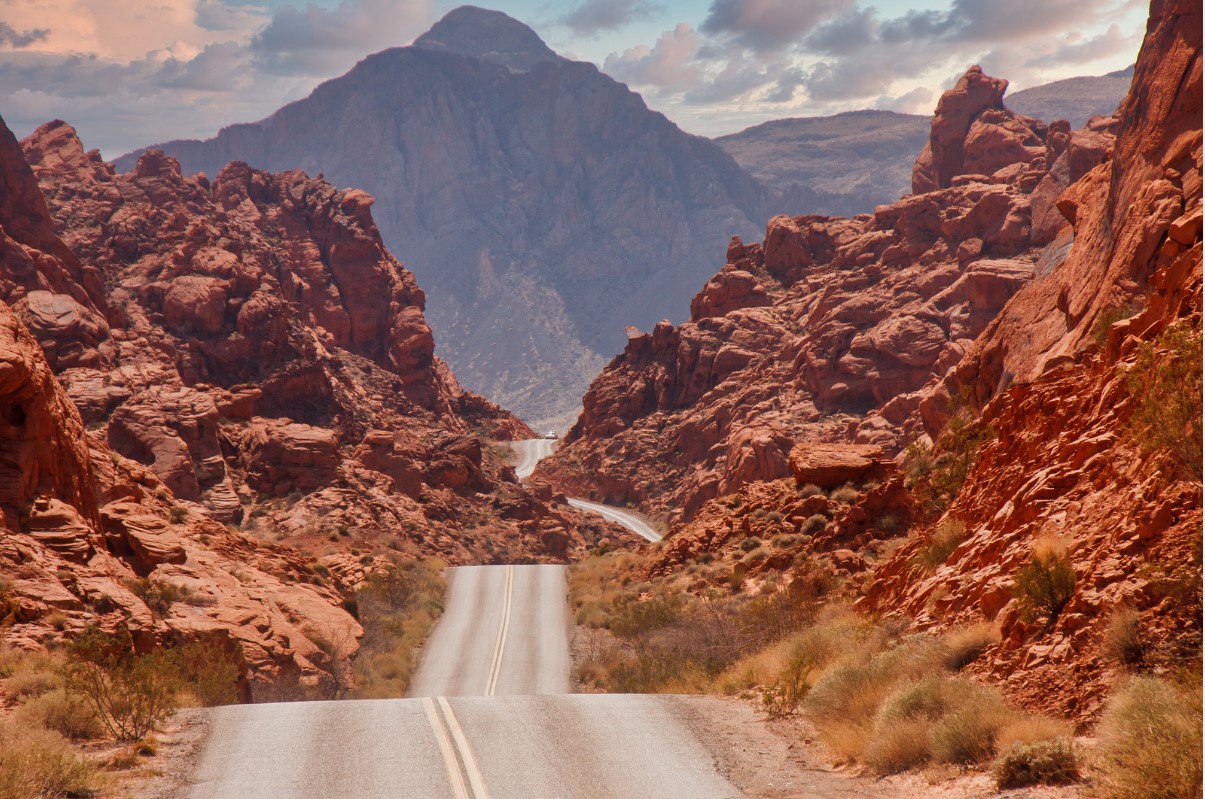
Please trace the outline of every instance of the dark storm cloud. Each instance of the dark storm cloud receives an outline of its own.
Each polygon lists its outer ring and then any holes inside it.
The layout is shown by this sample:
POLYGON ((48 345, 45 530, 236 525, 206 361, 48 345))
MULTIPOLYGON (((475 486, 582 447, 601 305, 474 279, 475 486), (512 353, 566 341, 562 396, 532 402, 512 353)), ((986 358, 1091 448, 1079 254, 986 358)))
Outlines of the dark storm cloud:
POLYGON ((18 49, 28 47, 33 44, 46 39, 50 30, 42 28, 19 32, 10 24, 0 21, 0 49, 9 47, 18 49))
POLYGON ((587 0, 560 20, 577 34, 590 35, 603 30, 616 30, 635 20, 646 17, 657 10, 657 7, 642 0, 587 0))
POLYGON ((713 0, 706 18, 701 27, 702 32, 726 37, 741 46, 759 53, 780 50, 795 43, 825 20, 853 7, 855 0, 713 0))

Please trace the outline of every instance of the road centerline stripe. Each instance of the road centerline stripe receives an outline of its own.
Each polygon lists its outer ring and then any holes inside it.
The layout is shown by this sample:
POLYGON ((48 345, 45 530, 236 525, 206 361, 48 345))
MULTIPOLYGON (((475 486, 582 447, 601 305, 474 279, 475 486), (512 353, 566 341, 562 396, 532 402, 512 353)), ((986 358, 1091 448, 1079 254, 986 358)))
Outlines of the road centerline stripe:
POLYGON ((430 697, 422 697, 422 703, 429 722, 435 734, 437 744, 443 760, 451 788, 455 799, 469 799, 469 795, 448 735, 439 719, 435 704, 430 697))
POLYGON ((513 590, 513 579, 514 569, 513 565, 507 565, 506 570, 502 619, 485 691, 485 696, 493 696, 499 678, 509 625, 513 590))
POLYGON ((469 745, 461 727, 446 698, 441 696, 436 698, 448 724, 465 768, 475 799, 490 799, 475 757, 469 745))

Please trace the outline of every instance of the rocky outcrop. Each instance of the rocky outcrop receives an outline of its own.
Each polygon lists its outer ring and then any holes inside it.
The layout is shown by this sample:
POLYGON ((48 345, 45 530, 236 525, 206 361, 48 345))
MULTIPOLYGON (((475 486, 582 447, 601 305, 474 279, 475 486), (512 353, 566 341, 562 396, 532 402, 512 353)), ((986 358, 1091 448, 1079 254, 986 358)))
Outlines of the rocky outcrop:
POLYGON ((906 545, 878 570, 866 605, 906 615, 926 629, 985 619, 999 623, 1003 640, 973 666, 1030 705, 1090 721, 1099 711, 1117 669, 1102 643, 1111 611, 1124 608, 1137 610, 1146 669, 1174 668, 1199 655, 1201 643, 1201 482, 1162 451, 1146 445, 1133 426, 1136 387, 1130 377, 1140 350, 1152 348, 1162 332, 1176 328, 1199 340, 1201 333, 1202 18, 1199 3, 1155 2, 1111 158, 1066 190, 1058 204, 1074 223, 1074 242, 1064 263, 1020 290, 971 348, 949 381, 954 390, 964 384, 985 401, 980 423, 995 431, 947 515, 965 525, 968 537, 934 573, 918 580, 911 560, 924 539, 906 545), (1075 592, 1052 624, 1026 617, 1013 593, 1014 574, 1028 560, 1036 539, 1061 539, 1075 573, 1075 592), (1137 312, 1106 327, 1096 321, 1107 310, 1121 305, 1137 312), (1011 386, 1000 390, 1001 374, 1015 375, 1011 386))
POLYGON ((748 482, 791 475, 788 456, 795 443, 879 446, 889 458, 941 421, 944 404, 934 407, 933 394, 1010 299, 1040 271, 1054 268, 1066 252, 1063 228, 1035 229, 1036 189, 1045 185, 1042 201, 1049 204, 1049 193, 1108 142, 1110 126, 1100 123, 1072 135, 1065 124, 1046 125, 1014 115, 1000 104, 1006 84, 972 68, 945 97, 933 122, 935 149, 925 150, 923 172, 939 169, 944 185, 850 219, 813 216, 772 218, 762 244, 729 243, 727 264, 693 300, 691 321, 677 327, 662 321, 647 334, 630 328, 627 347, 597 379, 583 400, 583 413, 555 456, 538 471, 567 491, 588 491, 611 501, 641 503, 650 513, 673 511, 672 521, 688 520, 708 500, 736 490, 748 482))
MULTIPOLYGON (((497 12, 468 7, 454 10, 412 45, 371 55, 347 73, 258 123, 230 126, 208 141, 171 142, 156 146, 180 160, 188 174, 201 169, 212 178, 235 159, 273 171, 303 169, 341 185, 361 187, 377 199, 374 213, 388 246, 414 271, 430 294, 428 315, 440 338, 440 351, 466 386, 512 409, 542 429, 568 427, 589 381, 621 345, 624 324, 649 326, 668 314, 684 316, 691 297, 720 263, 724 244, 734 232, 748 236, 764 223, 761 188, 716 143, 686 134, 646 106, 640 97, 590 65, 557 57, 530 28, 497 12)), ((120 170, 135 169, 137 154, 117 160, 120 170)))
MULTIPOLYGON (((261 534, 305 547, 328 547, 330 535, 361 548, 385 547, 399 535, 419 548, 453 561, 569 557, 584 545, 573 515, 560 514, 522 489, 499 456, 479 441, 479 433, 505 438, 534 436, 522 422, 480 397, 464 392, 447 366, 434 357, 432 332, 423 314, 425 296, 411 275, 385 249, 371 216, 372 197, 297 173, 269 174, 235 162, 214 177, 184 177, 173 158, 147 153, 130 173, 120 174, 83 148, 68 124, 46 124, 23 143, 55 214, 70 221, 63 233, 75 252, 107 274, 107 349, 78 347, 101 361, 59 358, 59 377, 85 418, 116 452, 151 469, 177 498, 195 503, 223 522, 242 523, 261 534), (542 524, 553 519, 568 532, 553 554, 541 541, 542 524), (462 532, 487 517, 505 546, 462 532), (394 431, 398 443, 386 451, 375 438, 384 430, 394 431)), ((59 336, 48 334, 51 352, 59 336)))

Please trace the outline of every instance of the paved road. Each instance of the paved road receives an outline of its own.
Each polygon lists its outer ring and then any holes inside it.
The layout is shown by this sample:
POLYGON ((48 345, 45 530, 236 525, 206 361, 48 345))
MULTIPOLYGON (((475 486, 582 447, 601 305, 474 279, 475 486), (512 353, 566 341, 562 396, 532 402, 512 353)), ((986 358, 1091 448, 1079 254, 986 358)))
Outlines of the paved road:
POLYGON ((568 498, 568 503, 573 507, 595 513, 610 521, 618 523, 640 536, 651 542, 660 541, 663 536, 637 515, 614 507, 577 498, 568 498))
MULTIPOLYGON (((600 515, 612 522, 616 522, 649 541, 654 542, 661 540, 661 535, 640 517, 625 510, 577 498, 569 498, 568 503, 573 507, 600 515)), ((530 476, 540 460, 551 455, 557 442, 549 439, 531 439, 511 442, 512 448, 520 454, 520 460, 516 468, 516 474, 522 480, 530 476)))
POLYGON ((515 468, 517 477, 521 480, 525 479, 531 475, 539 461, 551 455, 556 447, 557 441, 553 439, 541 439, 518 440, 511 443, 511 448, 519 454, 520 459, 515 468))
POLYGON ((564 566, 549 565, 529 566, 470 566, 451 569, 445 612, 428 643, 410 692, 414 696, 488 696, 512 694, 562 694, 570 692, 570 675, 566 571, 564 566))
POLYGON ((192 779, 190 799, 512 799, 735 799, 743 794, 716 772, 714 758, 679 717, 680 698, 651 696, 573 695, 430 698, 235 706, 216 709, 206 748, 192 779))
POLYGON ((692 731, 680 697, 570 694, 565 568, 557 566, 477 566, 452 569, 446 611, 428 645, 414 684, 415 697, 406 699, 272 704, 217 708, 202 756, 190 780, 189 799, 439 799, 672 799, 731 799, 743 794, 717 771, 716 758, 692 731))

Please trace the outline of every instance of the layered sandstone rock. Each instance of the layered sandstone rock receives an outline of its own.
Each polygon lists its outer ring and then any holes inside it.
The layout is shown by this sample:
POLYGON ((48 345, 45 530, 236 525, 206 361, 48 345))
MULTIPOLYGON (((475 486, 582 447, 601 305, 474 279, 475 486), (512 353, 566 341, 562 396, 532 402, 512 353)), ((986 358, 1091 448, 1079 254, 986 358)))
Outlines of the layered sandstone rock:
POLYGON ((1199 3, 1155 2, 1111 160, 1092 169, 1058 201, 1074 224, 1074 242, 1064 264, 1021 289, 975 343, 950 380, 955 391, 961 381, 987 400, 980 422, 995 431, 948 514, 967 526, 968 537, 936 572, 918 580, 911 559, 922 539, 907 545, 877 571, 867 606, 908 616, 923 628, 986 620, 998 622, 1004 639, 974 666, 1026 703, 1088 721, 1095 716, 1118 672, 1103 643, 1111 610, 1137 609, 1147 669, 1175 668, 1201 651, 1201 484, 1163 451, 1151 451, 1130 422, 1136 400, 1127 379, 1139 351, 1171 327, 1201 337, 1202 18, 1199 3), (1052 626, 1025 616, 1013 593, 1014 575, 1029 558, 1035 541, 1045 536, 1062 540, 1075 573, 1075 592, 1052 626), (1094 322, 1102 313, 1122 304, 1140 312, 1105 329, 1094 322), (1012 386, 999 392, 1000 375, 1016 375, 1012 386))
MULTIPOLYGON (((176 497, 196 503, 217 518, 308 548, 328 548, 331 539, 362 549, 408 544, 456 562, 516 557, 560 559, 582 549, 575 519, 526 494, 497 454, 476 438, 480 433, 506 439, 534 435, 526 425, 482 398, 463 391, 446 365, 435 358, 433 336, 423 314, 425 294, 385 248, 371 216, 372 197, 294 172, 271 174, 234 162, 213 178, 184 176, 175 160, 154 151, 143 156, 131 173, 121 174, 82 147, 70 126, 59 122, 44 125, 23 143, 55 215, 68 221, 63 236, 83 261, 105 271, 110 325, 75 325, 106 341, 107 349, 79 344, 75 350, 94 357, 58 357, 58 376, 90 425, 102 431, 113 450, 152 469, 176 497), (544 524, 557 524, 569 533, 550 547, 543 542, 544 524), (488 519, 497 541, 462 533, 488 519), (396 441, 386 447, 377 434, 394 430, 396 441)), ((18 306, 35 325, 39 320, 36 290, 18 306)), ((66 321, 47 333, 48 351, 65 338, 66 321)))
POLYGON ((584 398, 582 415, 542 474, 568 491, 589 491, 612 501, 641 503, 650 512, 674 511, 671 521, 690 518, 708 499, 731 492, 750 481, 788 476, 788 454, 796 442, 876 445, 893 457, 906 442, 929 432, 926 415, 939 422, 944 408, 924 404, 1007 302, 1037 271, 1052 269, 1067 252, 1058 228, 1034 228, 1036 188, 1045 186, 1043 214, 1050 204, 1049 193, 1095 155, 1109 138, 1109 126, 1100 122, 1074 135, 1057 123, 1053 140, 1045 124, 1011 114, 1000 101, 1007 84, 973 69, 943 98, 933 124, 932 146, 921 155, 919 173, 934 173, 931 189, 851 219, 810 216, 771 219, 762 245, 732 241, 727 264, 691 303, 692 321, 678 327, 662 322, 649 333, 630 330, 626 350, 607 367, 584 398))

